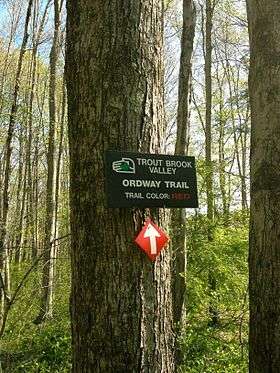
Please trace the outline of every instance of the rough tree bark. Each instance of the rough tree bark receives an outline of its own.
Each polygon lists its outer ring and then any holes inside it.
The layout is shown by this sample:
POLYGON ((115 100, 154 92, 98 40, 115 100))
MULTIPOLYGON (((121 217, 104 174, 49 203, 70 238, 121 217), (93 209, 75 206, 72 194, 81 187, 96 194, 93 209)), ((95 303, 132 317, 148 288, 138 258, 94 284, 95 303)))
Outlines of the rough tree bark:
POLYGON ((249 27, 251 61, 249 79, 249 88, 252 124, 251 137, 251 206, 249 268, 250 318, 249 352, 251 373, 274 373, 279 372, 280 362, 280 335, 279 331, 280 319, 280 198, 280 75, 280 2, 276 0, 247 0, 249 27))
MULTIPOLYGON (((172 311, 170 276, 170 255, 167 249, 153 265, 133 244, 133 239, 143 224, 144 211, 131 209, 107 209, 104 182, 104 153, 105 149, 151 152, 160 152, 163 138, 164 115, 163 110, 162 17, 162 0, 152 2, 137 0, 87 0, 81 1, 67 0, 68 17, 67 26, 66 75, 67 82, 70 159, 70 192, 72 247, 72 285, 71 302, 73 361, 73 372, 174 372, 173 354, 172 311)), ((161 221, 163 211, 154 210, 153 215, 161 221)))

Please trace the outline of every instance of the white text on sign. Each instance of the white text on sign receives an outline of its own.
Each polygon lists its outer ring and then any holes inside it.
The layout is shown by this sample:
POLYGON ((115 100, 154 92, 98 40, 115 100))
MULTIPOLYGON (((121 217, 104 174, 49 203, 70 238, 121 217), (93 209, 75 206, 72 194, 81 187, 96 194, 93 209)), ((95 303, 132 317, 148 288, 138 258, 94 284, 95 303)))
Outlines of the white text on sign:
POLYGON ((165 181, 145 180, 140 180, 142 179, 137 180, 131 179, 132 180, 124 179, 121 184, 125 187, 135 187, 156 188, 160 188, 163 184, 164 182, 166 188, 177 188, 188 189, 189 187, 186 181, 165 181))

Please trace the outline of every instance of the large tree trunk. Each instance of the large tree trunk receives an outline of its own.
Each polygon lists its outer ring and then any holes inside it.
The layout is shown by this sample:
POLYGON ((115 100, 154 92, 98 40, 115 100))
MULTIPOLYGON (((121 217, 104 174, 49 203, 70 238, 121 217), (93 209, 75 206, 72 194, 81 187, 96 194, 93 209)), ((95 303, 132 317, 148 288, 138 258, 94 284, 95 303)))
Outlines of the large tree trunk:
MULTIPOLYGON (((162 54, 162 1, 116 0, 80 1, 68 0, 66 71, 69 110, 68 114, 70 150, 70 191, 72 250, 72 283, 71 306, 73 349, 73 372, 174 372, 173 358, 172 309, 170 287, 170 255, 167 248, 153 264, 133 244, 133 239, 143 224, 144 211, 136 209, 107 209, 104 182, 104 153, 106 149, 152 152, 160 152, 160 144, 163 139, 163 77, 162 54)), ((162 211, 153 210, 152 216, 162 222, 162 211)))
POLYGON ((280 182, 280 53, 280 4, 278 0, 247 0, 250 38, 251 62, 249 80, 250 101, 252 114, 251 169, 251 211, 250 234, 249 270, 250 308, 250 334, 249 338, 250 354, 250 373, 274 373, 279 372, 280 362, 280 280, 280 182))

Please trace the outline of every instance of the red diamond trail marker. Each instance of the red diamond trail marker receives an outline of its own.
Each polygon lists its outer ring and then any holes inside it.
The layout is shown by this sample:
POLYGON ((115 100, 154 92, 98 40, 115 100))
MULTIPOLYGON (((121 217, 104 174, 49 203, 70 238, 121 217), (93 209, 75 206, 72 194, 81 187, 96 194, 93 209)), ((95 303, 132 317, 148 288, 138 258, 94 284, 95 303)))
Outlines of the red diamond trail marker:
POLYGON ((150 219, 146 219, 145 225, 136 238, 135 241, 140 248, 147 254, 150 260, 154 261, 159 254, 163 247, 165 246, 169 239, 167 235, 154 223, 150 219))

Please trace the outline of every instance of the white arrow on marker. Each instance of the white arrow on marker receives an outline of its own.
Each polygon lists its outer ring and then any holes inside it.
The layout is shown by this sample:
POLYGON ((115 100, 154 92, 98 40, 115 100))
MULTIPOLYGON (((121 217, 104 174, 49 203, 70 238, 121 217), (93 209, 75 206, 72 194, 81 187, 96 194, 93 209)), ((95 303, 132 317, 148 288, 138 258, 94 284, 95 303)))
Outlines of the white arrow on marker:
POLYGON ((153 225, 149 223, 147 229, 144 234, 144 238, 149 238, 150 240, 151 254, 157 254, 157 248, 156 237, 161 237, 161 236, 157 230, 153 227, 153 225))

